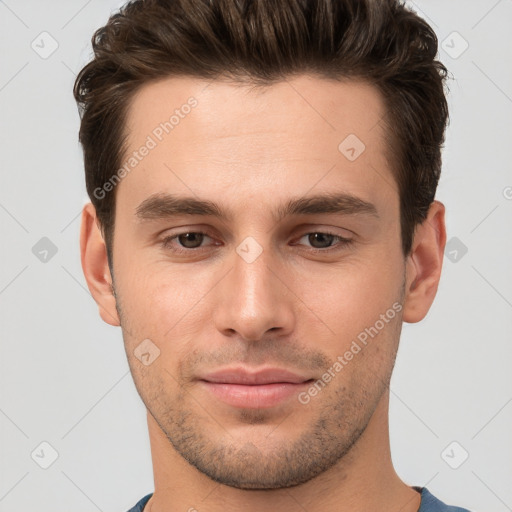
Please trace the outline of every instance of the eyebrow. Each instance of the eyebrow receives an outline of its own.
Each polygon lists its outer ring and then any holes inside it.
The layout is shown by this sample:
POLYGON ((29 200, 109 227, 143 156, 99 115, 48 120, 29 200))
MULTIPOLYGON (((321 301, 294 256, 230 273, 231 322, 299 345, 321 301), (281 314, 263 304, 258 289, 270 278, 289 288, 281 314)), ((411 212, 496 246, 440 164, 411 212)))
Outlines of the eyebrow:
MULTIPOLYGON (((331 193, 290 199, 283 205, 279 205, 272 215, 275 222, 279 222, 289 216, 322 214, 367 215, 379 218, 375 205, 349 193, 331 193)), ((137 218, 141 221, 159 220, 182 215, 211 216, 228 221, 234 218, 233 211, 225 210, 219 205, 213 201, 186 196, 180 196, 164 193, 155 193, 140 203, 135 212, 137 218)))

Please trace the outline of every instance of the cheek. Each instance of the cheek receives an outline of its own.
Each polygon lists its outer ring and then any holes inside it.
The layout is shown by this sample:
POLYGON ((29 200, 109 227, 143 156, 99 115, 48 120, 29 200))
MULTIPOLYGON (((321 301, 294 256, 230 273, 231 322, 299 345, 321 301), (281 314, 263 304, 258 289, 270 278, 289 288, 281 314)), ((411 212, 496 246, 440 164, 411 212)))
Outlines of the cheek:
POLYGON ((168 325, 174 316, 179 316, 182 310, 190 302, 189 298, 196 297, 199 292, 193 280, 188 279, 185 272, 173 270, 170 266, 164 267, 156 267, 143 262, 137 263, 134 258, 129 267, 123 269, 123 280, 118 284, 122 292, 127 311, 140 321, 151 321, 158 317, 166 317, 168 325))
POLYGON ((131 348, 144 339, 151 339, 160 349, 160 360, 165 362, 169 358, 177 361, 183 354, 187 355, 191 349, 188 340, 198 340, 206 318, 211 318, 211 314, 205 310, 209 303, 204 299, 208 291, 208 283, 184 271, 170 270, 168 266, 161 269, 140 265, 137 271, 132 270, 125 273, 122 281, 118 286, 121 299, 123 322, 130 340, 126 340, 131 348))
MULTIPOLYGON (((366 256, 357 261, 353 260, 348 265, 330 267, 320 272, 305 272, 294 284, 294 290, 304 303, 298 307, 305 307, 310 311, 305 311, 307 318, 313 321, 306 330, 311 329, 311 325, 319 325, 314 330, 323 329, 337 343, 347 343, 366 328, 371 326, 396 303, 400 301, 403 276, 403 261, 395 255, 387 254, 383 251, 378 251, 380 256, 372 258, 366 256)), ((395 309, 389 314, 394 316, 395 309)))

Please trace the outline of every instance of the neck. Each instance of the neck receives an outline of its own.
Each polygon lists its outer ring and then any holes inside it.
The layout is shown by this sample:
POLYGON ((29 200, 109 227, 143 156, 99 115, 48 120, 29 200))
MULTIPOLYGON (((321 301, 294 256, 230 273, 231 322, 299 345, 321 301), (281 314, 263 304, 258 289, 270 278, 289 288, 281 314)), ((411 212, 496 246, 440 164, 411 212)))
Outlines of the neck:
POLYGON ((227 512, 243 510, 247 512, 260 512, 277 509, 283 512, 336 510, 340 512, 361 512, 369 510, 412 512, 418 512, 421 499, 420 494, 400 480, 393 467, 390 453, 388 419, 389 391, 385 391, 365 430, 351 449, 338 463, 327 471, 305 483, 294 487, 268 490, 243 490, 220 484, 212 480, 192 466, 177 453, 149 412, 148 421, 154 473, 155 491, 145 509, 150 512, 198 511, 227 512))

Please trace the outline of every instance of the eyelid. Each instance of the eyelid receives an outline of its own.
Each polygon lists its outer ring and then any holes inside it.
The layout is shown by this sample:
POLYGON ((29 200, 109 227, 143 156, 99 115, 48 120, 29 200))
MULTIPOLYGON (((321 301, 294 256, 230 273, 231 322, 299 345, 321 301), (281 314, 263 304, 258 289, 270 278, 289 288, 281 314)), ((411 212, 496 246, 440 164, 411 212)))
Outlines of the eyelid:
POLYGON ((329 234, 346 238, 346 236, 342 233, 345 233, 350 236, 356 236, 355 232, 345 227, 324 225, 318 223, 314 224, 306 223, 305 224, 301 224, 293 231, 301 232, 305 234, 314 233, 320 233, 329 234))

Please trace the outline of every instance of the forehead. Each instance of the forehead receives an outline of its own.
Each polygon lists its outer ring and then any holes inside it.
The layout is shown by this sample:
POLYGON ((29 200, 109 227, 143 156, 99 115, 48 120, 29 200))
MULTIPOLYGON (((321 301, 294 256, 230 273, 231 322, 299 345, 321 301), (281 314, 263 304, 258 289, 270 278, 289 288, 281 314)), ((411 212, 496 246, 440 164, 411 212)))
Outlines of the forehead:
POLYGON ((370 200, 376 193, 385 202, 397 191, 386 158, 386 146, 382 124, 385 110, 381 95, 374 86, 360 81, 336 81, 303 75, 265 86, 243 85, 221 80, 207 81, 190 77, 171 77, 143 86, 132 99, 126 117, 126 149, 122 164, 132 163, 116 191, 131 204, 131 211, 147 197, 157 192, 182 193, 213 199, 212 194, 228 193, 223 198, 232 202, 264 195, 266 200, 285 194, 300 195, 315 187, 315 192, 329 191, 336 188, 370 200), (139 153, 134 161, 134 152, 139 153))
POLYGON ((174 138, 178 140, 183 128, 177 129, 186 117, 194 120, 186 136, 218 138, 247 134, 271 134, 283 136, 295 133, 333 135, 336 140, 345 133, 353 133, 365 139, 373 138, 370 133, 384 116, 385 111, 381 95, 376 87, 365 82, 352 80, 338 81, 306 75, 301 75, 268 85, 244 84, 221 80, 208 81, 191 77, 174 77, 143 85, 133 97, 128 108, 126 126, 129 139, 133 143, 138 136, 150 133, 161 123, 171 121, 174 138), (187 107, 192 101, 198 104, 191 109, 187 107), (292 125, 290 121, 299 121, 292 125))

